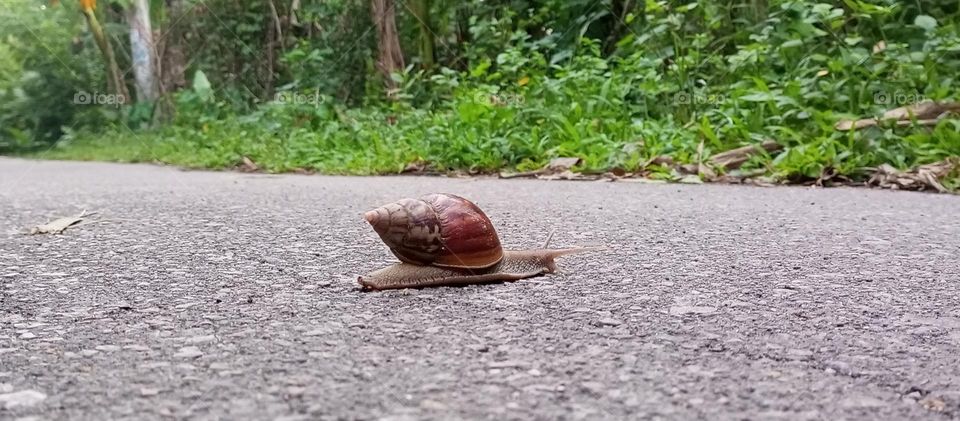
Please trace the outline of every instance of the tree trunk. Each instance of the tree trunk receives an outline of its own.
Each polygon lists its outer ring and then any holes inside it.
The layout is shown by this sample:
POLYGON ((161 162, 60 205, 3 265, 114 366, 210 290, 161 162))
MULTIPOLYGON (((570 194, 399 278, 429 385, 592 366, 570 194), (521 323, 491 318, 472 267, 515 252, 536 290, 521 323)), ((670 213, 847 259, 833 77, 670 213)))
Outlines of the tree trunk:
POLYGON ((186 77, 186 59, 184 51, 184 43, 181 19, 183 14, 182 0, 167 0, 167 11, 169 26, 162 32, 165 36, 159 37, 162 43, 160 64, 160 73, 161 77, 160 90, 161 94, 171 93, 187 86, 186 77))
POLYGON ((626 21, 629 14, 632 13, 637 5, 631 0, 613 0, 610 9, 612 22, 611 29, 603 45, 604 53, 608 55, 612 53, 616 50, 617 44, 624 36, 625 32, 629 27, 626 21))
POLYGON ((265 41, 267 52, 267 71, 264 89, 264 98, 269 101, 274 98, 275 82, 278 72, 277 70, 280 64, 279 59, 285 52, 283 22, 277 7, 273 0, 267 0, 268 10, 271 18, 272 26, 268 27, 265 41), (279 48, 279 55, 277 51, 279 48))
POLYGON ((455 63, 456 68, 463 70, 469 69, 469 60, 466 56, 466 45, 472 42, 472 37, 469 30, 470 26, 469 21, 472 14, 467 3, 458 3, 455 10, 457 46, 458 54, 455 63))
MULTIPOLYGON (((265 46, 266 64, 264 89, 261 98, 267 101, 272 100, 274 95, 274 78, 276 54, 275 47, 279 36, 280 27, 279 20, 274 21, 272 19, 266 30, 266 38, 264 42, 265 46)), ((267 0, 270 8, 271 15, 276 17, 276 10, 274 5, 271 0, 267 0)))
POLYGON ((393 0, 371 0, 371 14, 378 31, 378 58, 377 67, 384 76, 388 98, 393 98, 396 92, 397 84, 391 75, 402 71, 405 67, 396 25, 395 12, 395 5, 393 0))
POLYGON ((414 16, 418 21, 420 32, 419 44, 422 67, 428 70, 434 67, 435 61, 434 55, 435 43, 433 31, 430 19, 430 0, 413 0, 411 4, 411 10, 414 16))
POLYGON ((129 37, 131 46, 132 64, 138 102, 154 102, 157 97, 157 87, 154 60, 156 53, 149 14, 149 5, 147 0, 133 0, 127 10, 127 20, 130 28, 129 37))
POLYGON ((768 4, 767 0, 753 0, 753 6, 751 9, 753 14, 752 19, 754 24, 758 24, 766 20, 768 16, 768 4))
POLYGON ((96 4, 95 0, 81 0, 81 10, 94 37, 95 41, 103 56, 107 79, 108 88, 112 94, 122 96, 124 102, 128 99, 129 93, 124 83, 122 74, 117 64, 113 49, 100 24, 96 16, 95 11, 96 4))
POLYGON ((155 116, 161 120, 171 120, 175 114, 175 103, 169 94, 177 91, 187 86, 186 77, 187 60, 184 51, 184 32, 181 28, 185 25, 181 21, 184 11, 181 0, 166 0, 166 22, 160 25, 161 29, 154 37, 159 55, 156 62, 157 66, 156 72, 159 76, 158 88, 160 101, 159 106, 159 111, 155 116))

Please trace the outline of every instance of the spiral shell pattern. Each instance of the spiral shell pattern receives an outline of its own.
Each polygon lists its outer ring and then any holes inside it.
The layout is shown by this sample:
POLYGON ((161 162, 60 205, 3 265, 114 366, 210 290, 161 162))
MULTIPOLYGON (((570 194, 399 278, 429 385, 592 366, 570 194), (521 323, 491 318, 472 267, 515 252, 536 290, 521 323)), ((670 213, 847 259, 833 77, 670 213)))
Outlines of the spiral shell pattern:
POLYGON ((498 236, 490 220, 476 205, 464 198, 450 194, 430 194, 417 199, 403 199, 367 212, 364 216, 385 243, 400 260, 410 264, 473 269, 490 267, 501 261, 503 252, 498 236))

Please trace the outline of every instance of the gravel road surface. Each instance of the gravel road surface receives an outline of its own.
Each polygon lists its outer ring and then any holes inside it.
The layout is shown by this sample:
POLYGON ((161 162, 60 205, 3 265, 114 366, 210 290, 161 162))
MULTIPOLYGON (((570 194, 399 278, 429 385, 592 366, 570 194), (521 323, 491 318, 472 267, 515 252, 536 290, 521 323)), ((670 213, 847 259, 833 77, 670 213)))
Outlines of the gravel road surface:
POLYGON ((0 160, 0 419, 46 420, 169 419, 229 420, 584 419, 810 419, 960 419, 960 196, 845 188, 829 189, 406 177, 363 178, 184 171, 160 166, 0 160), (441 190, 472 198, 494 220, 506 248, 536 247, 555 229, 554 246, 607 245, 606 251, 560 258, 561 274, 503 284, 363 293, 355 278, 394 260, 361 216, 364 211, 397 199, 441 190), (69 228, 63 235, 22 235, 18 231, 86 209, 95 223, 69 228))

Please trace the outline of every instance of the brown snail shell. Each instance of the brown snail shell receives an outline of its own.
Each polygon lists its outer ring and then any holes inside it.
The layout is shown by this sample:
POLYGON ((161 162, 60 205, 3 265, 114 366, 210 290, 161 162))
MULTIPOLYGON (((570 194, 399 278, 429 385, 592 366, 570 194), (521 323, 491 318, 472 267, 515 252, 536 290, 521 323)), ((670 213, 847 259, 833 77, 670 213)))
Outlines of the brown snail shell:
POLYGON ((450 194, 430 194, 417 199, 404 199, 367 212, 364 216, 381 238, 401 261, 412 264, 457 268, 486 268, 496 264, 503 258, 503 252, 497 233, 488 217, 473 203, 461 197, 450 194))
POLYGON ((430 194, 417 199, 403 199, 365 213, 364 217, 401 262, 359 277, 358 281, 364 290, 377 290, 511 281, 556 272, 554 259, 559 256, 596 249, 587 248, 547 249, 550 239, 540 249, 504 251, 496 232, 488 217, 474 204, 466 199, 452 194, 430 194))

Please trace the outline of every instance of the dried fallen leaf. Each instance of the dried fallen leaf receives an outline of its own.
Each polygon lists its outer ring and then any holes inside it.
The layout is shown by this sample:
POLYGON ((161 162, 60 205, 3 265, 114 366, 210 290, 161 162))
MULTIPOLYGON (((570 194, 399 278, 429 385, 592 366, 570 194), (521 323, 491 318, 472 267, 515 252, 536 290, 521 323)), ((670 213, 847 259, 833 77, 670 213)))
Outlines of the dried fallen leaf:
POLYGON ((941 161, 916 167, 908 171, 901 171, 887 164, 877 167, 866 184, 883 188, 910 190, 920 190, 933 189, 939 192, 949 192, 949 190, 941 184, 940 180, 948 175, 960 166, 960 157, 952 157, 941 161))
POLYGON ((623 178, 616 181, 621 182, 638 183, 645 184, 663 184, 667 183, 667 180, 658 179, 642 178, 623 178))
MULTIPOLYGON (((575 178, 565 178, 570 176, 565 173, 571 173, 570 168, 581 163, 581 159, 576 157, 562 157, 552 159, 547 165, 539 170, 515 173, 507 173, 503 172, 499 173, 499 177, 506 179, 512 178, 535 177, 541 179, 585 179, 581 177, 575 178)), ((594 178, 585 178, 588 179, 596 179, 594 178)))
POLYGON ((886 44, 884 40, 880 40, 873 46, 872 50, 873 54, 876 54, 882 52, 886 49, 886 44))
POLYGON ((942 102, 926 101, 903 107, 894 108, 885 112, 880 119, 872 118, 867 118, 854 121, 852 120, 842 120, 836 123, 835 129, 839 131, 844 131, 855 130, 878 125, 882 121, 896 121, 897 126, 908 126, 913 124, 913 120, 916 119, 916 124, 926 126, 931 126, 935 125, 942 119, 953 113, 960 111, 960 103, 954 102, 942 102))
POLYGON ((835 130, 841 131, 845 131, 856 130, 877 125, 878 121, 875 119, 861 119, 856 121, 850 120, 842 120, 836 123, 835 130))
POLYGON ((240 170, 244 172, 257 172, 260 168, 248 157, 243 155, 241 164, 239 167, 240 170))
POLYGON ((696 163, 696 171, 697 175, 701 176, 709 180, 713 178, 716 174, 703 163, 704 139, 701 138, 701 140, 697 148, 696 163))
POLYGON ((401 172, 404 173, 422 173, 427 169, 428 165, 425 161, 418 159, 414 161, 407 164, 401 172))
POLYGON ((598 175, 592 175, 577 173, 567 170, 562 172, 556 173, 544 174, 540 174, 536 176, 538 179, 547 180, 596 180, 601 177, 598 175))
POLYGON ((760 177, 754 177, 748 178, 743 180, 744 184, 748 184, 756 186, 765 187, 774 187, 777 183, 774 178, 765 176, 760 177))
POLYGON ((555 158, 550 161, 546 167, 545 170, 556 172, 562 172, 568 170, 574 166, 580 164, 582 159, 575 157, 563 157, 559 158, 555 158))
POLYGON ((502 172, 498 173, 498 177, 502 179, 521 178, 535 178, 537 174, 536 170, 532 172, 522 172, 516 173, 502 172))
POLYGON ((946 113, 952 112, 960 110, 960 103, 951 102, 943 103, 939 103, 931 101, 925 101, 907 106, 895 108, 887 111, 882 115, 882 119, 887 120, 907 120, 915 118, 919 120, 935 119, 946 113))
POLYGON ((660 155, 651 159, 646 163, 644 164, 644 168, 648 167, 652 165, 663 166, 673 166, 674 162, 673 158, 667 155, 660 155))
POLYGON ((928 396, 918 401, 918 403, 926 409, 935 412, 943 412, 946 408, 946 403, 942 400, 938 398, 928 396))
POLYGON ((699 166, 700 165, 694 164, 684 164, 679 166, 679 170, 683 173, 690 174, 698 174, 699 166))
POLYGON ((767 140, 758 145, 750 145, 730 150, 714 155, 709 159, 709 163, 717 168, 726 169, 734 169, 738 168, 752 156, 758 154, 762 150, 769 152, 773 152, 782 149, 782 146, 773 140, 767 140))
POLYGON ((847 177, 842 175, 832 166, 828 165, 821 169, 821 172, 817 179, 813 181, 813 185, 820 187, 829 186, 849 184, 852 181, 847 177))
POLYGON ((58 218, 45 224, 38 225, 31 228, 28 233, 32 235, 43 234, 60 234, 69 227, 77 224, 84 220, 84 218, 88 215, 85 211, 75 216, 58 218))

